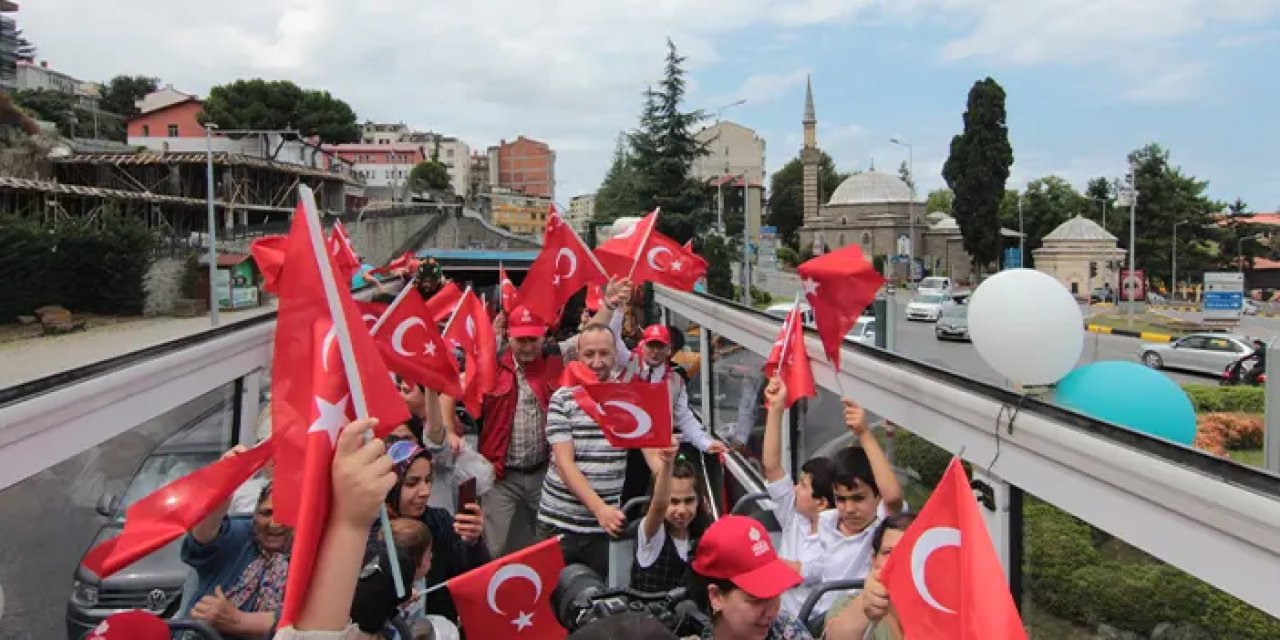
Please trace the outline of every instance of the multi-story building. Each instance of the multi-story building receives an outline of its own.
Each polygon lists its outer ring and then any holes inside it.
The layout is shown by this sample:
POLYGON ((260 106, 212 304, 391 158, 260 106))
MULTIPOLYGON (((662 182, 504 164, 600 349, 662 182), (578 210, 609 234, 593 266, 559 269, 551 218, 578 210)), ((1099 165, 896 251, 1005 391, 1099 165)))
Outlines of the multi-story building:
POLYGON ((765 141, 750 128, 728 121, 722 121, 695 133, 695 139, 705 147, 707 154, 698 158, 692 168, 692 175, 697 179, 718 189, 718 198, 725 202, 724 208, 736 211, 739 216, 743 200, 741 194, 744 175, 748 185, 748 230, 754 242, 758 242, 764 201, 765 153, 765 141), (737 189, 734 193, 724 194, 724 190, 737 189))
POLYGON ((491 187, 488 153, 472 153, 470 160, 470 180, 466 194, 468 199, 479 204, 483 209, 488 206, 486 201, 480 199, 482 194, 487 194, 491 187))
POLYGON ((91 103, 97 99, 100 93, 100 88, 96 83, 84 82, 65 73, 51 68, 46 60, 42 60, 38 63, 23 60, 16 62, 16 88, 20 90, 41 90, 58 92, 78 97, 82 103, 91 103))
POLYGON ((596 195, 593 193, 576 196, 570 199, 569 208, 566 217, 566 222, 580 234, 585 234, 590 221, 594 218, 596 195))
POLYGON ((546 143, 521 136, 514 141, 501 140, 499 145, 488 148, 489 182, 495 186, 499 186, 533 196, 555 199, 555 153, 546 143))
POLYGON ((428 158, 424 146, 411 144, 342 144, 338 145, 324 145, 323 149, 339 159, 350 163, 355 177, 365 182, 367 196, 370 200, 403 201, 409 199, 408 179, 413 168, 428 158))
POLYGON ((545 227, 547 214, 552 202, 550 198, 527 195, 504 187, 493 187, 487 197, 491 214, 491 220, 493 224, 518 235, 537 239, 541 237, 545 227))
MULTIPOLYGON (((16 72, 20 46, 16 21, 12 17, 0 15, 0 91, 13 91, 16 87, 16 72)), ((8 0, 0 0, 0 14, 13 13, 19 9, 17 4, 8 0)))
POLYGON ((424 158, 429 159, 438 152, 438 160, 446 165, 454 194, 467 196, 471 181, 470 148, 466 143, 456 138, 429 131, 417 131, 402 123, 389 124, 366 122, 362 127, 362 144, 381 146, 414 146, 420 149, 424 158))

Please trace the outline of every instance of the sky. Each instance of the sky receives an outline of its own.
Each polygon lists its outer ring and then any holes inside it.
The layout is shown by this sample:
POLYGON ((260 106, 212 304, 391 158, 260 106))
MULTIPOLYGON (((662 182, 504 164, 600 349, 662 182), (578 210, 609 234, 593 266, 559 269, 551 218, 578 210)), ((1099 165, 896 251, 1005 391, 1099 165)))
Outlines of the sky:
POLYGON ((607 170, 618 133, 635 125, 645 85, 660 80, 667 36, 688 59, 688 108, 708 111, 745 98, 721 116, 754 129, 766 140, 766 171, 776 170, 799 153, 805 77, 812 77, 818 120, 818 141, 842 170, 895 170, 909 155, 892 137, 908 142, 921 190, 944 186, 940 173, 952 136, 960 132, 967 92, 974 82, 990 75, 1005 88, 1014 161, 1009 188, 1055 173, 1081 188, 1090 177, 1122 175, 1127 152, 1153 141, 1171 150, 1173 163, 1209 183, 1208 196, 1224 201, 1242 198, 1256 211, 1280 211, 1280 81, 1280 0, 469 0, 463 3, 396 0, 227 0, 212 4, 187 0, 27 0, 17 15, 19 25, 53 67, 85 80, 103 81, 117 74, 152 74, 181 90, 202 95, 212 86, 246 77, 291 80, 305 87, 326 89, 351 104, 361 121, 398 122, 459 137, 476 149, 522 135, 546 141, 557 151, 557 201, 594 191, 607 170))

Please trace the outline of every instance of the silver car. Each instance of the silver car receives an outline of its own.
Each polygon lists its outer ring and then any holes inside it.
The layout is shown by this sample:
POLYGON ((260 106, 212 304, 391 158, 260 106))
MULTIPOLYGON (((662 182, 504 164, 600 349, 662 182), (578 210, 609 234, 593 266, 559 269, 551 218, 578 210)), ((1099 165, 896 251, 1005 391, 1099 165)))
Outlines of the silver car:
POLYGON ((949 297, 941 294, 931 293, 917 295, 906 307, 906 320, 911 321, 924 321, 933 322, 938 320, 941 316, 945 307, 951 304, 949 297))
POLYGON ((1253 349, 1250 339, 1239 335, 1220 333, 1203 333, 1190 335, 1166 344, 1144 343, 1138 349, 1141 361, 1147 366, 1154 369, 1174 369, 1197 372, 1215 376, 1220 375, 1227 365, 1251 353, 1253 349))
POLYGON ((939 340, 951 340, 970 341, 967 319, 968 305, 951 305, 945 309, 942 316, 935 326, 935 337, 939 340))

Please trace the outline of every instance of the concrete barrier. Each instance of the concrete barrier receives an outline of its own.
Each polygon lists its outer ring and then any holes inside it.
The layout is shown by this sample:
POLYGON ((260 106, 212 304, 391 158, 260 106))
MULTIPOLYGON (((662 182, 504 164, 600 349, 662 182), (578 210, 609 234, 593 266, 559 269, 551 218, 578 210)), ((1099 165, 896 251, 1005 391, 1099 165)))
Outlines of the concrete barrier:
POLYGON ((1151 332, 1146 332, 1124 329, 1115 328, 1103 325, 1091 324, 1086 324, 1086 330, 1090 332, 1113 335, 1137 338, 1149 342, 1167 343, 1177 339, 1177 336, 1166 334, 1151 332))

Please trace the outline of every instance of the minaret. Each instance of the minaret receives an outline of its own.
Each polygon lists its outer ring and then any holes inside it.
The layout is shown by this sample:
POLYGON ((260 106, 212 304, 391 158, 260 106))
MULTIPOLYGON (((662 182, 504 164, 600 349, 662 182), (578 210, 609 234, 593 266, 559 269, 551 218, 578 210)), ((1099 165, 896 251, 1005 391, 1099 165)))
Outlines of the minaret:
POLYGON ((804 142, 800 155, 803 167, 802 196, 803 221, 807 222, 817 217, 819 212, 819 194, 818 175, 821 155, 816 143, 816 118, 812 91, 811 80, 806 78, 806 95, 803 119, 804 142))

